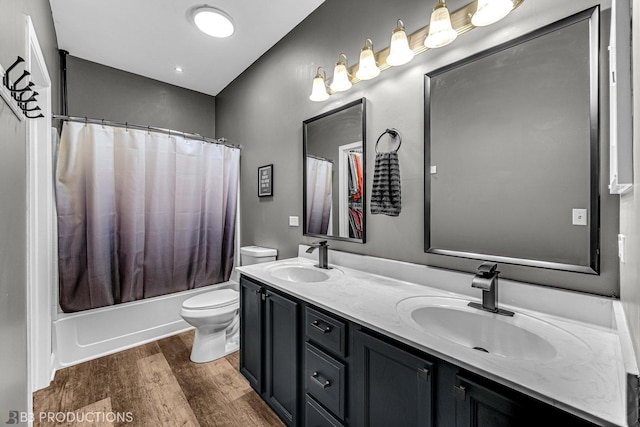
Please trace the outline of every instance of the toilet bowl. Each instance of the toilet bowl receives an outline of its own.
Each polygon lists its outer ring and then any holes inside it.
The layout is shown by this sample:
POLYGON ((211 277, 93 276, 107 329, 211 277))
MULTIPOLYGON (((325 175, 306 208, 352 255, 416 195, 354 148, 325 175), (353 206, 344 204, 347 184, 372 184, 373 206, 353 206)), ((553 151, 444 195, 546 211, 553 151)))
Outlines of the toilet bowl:
POLYGON ((184 301, 180 313, 182 318, 196 329, 190 360, 197 363, 208 362, 222 357, 238 349, 239 303, 239 293, 232 289, 221 289, 200 294, 184 301))

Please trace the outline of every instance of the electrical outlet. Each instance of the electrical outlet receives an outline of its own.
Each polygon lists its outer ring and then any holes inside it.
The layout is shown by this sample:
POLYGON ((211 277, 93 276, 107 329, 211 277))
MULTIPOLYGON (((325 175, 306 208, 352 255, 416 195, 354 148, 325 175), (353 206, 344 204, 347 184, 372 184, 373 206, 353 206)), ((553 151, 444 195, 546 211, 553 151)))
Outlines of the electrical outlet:
POLYGON ((289 216, 289 226, 296 227, 300 226, 299 225, 299 217, 297 216, 289 216))
POLYGON ((573 209, 572 212, 572 224, 574 225, 585 226, 587 225, 587 209, 573 209))

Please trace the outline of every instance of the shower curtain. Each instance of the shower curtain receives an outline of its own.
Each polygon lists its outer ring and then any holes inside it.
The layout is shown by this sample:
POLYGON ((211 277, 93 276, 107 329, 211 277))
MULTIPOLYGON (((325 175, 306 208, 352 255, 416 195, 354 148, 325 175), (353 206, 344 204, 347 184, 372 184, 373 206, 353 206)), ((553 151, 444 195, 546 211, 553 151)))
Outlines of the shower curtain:
POLYGON ((306 190, 307 198, 306 208, 307 226, 307 233, 318 234, 328 234, 328 229, 330 222, 332 203, 332 172, 333 166, 331 162, 324 160, 311 157, 307 157, 307 186, 306 190))
POLYGON ((195 288, 228 280, 233 266, 240 149, 186 139, 180 136, 92 124, 64 122, 57 163, 56 184, 59 238, 60 304, 66 313, 132 301, 195 288))

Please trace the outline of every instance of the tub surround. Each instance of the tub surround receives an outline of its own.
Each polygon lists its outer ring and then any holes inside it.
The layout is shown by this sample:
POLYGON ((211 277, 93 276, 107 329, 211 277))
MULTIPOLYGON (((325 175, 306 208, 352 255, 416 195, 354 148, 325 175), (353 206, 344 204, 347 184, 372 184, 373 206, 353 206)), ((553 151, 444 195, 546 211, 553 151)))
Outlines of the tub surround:
POLYGON ((547 323, 564 331, 567 338, 552 342, 558 355, 550 360, 524 360, 483 353, 408 326, 401 318, 397 305, 408 298, 419 296, 458 298, 479 301, 482 293, 470 287, 473 275, 408 263, 334 251, 329 251, 329 263, 336 268, 329 271, 329 280, 313 283, 298 283, 276 277, 269 272, 276 266, 289 264, 311 266, 317 262, 317 254, 306 254, 307 246, 300 244, 298 258, 238 268, 242 274, 380 333, 569 412, 599 424, 627 426, 627 374, 637 376, 638 372, 620 302, 613 299, 526 284, 508 280, 500 280, 499 306, 547 323))

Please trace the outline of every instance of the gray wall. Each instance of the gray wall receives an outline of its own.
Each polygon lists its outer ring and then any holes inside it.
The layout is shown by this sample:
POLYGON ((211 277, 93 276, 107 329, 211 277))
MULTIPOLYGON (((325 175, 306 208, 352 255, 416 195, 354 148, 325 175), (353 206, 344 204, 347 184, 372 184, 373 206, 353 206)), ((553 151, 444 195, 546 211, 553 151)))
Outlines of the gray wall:
MULTIPOLYGON (((316 67, 322 64, 330 73, 340 52, 345 52, 352 63, 356 62, 365 37, 372 37, 377 50, 388 46, 390 34, 397 18, 403 18, 409 33, 428 23, 429 5, 417 0, 356 0, 348 2, 328 0, 217 96, 217 133, 243 145, 241 203, 242 244, 256 244, 278 248, 280 258, 296 256, 297 244, 313 241, 302 235, 302 227, 288 227, 288 215, 302 215, 302 121, 361 97, 367 97, 367 150, 371 152, 377 136, 388 127, 398 127, 404 138, 399 152, 403 197, 403 211, 397 218, 367 214, 367 245, 335 241, 329 244, 335 249, 466 271, 474 271, 479 261, 425 254, 423 250, 423 159, 424 134, 423 77, 426 73, 600 3, 594 0, 560 3, 549 0, 528 0, 509 17, 495 25, 477 29, 460 37, 452 45, 417 56, 412 63, 385 71, 376 79, 355 85, 350 91, 334 95, 325 103, 315 103, 308 100, 316 67), (275 186, 273 199, 261 200, 256 195, 258 165, 274 163, 275 186)), ((605 295, 617 295, 619 291, 616 240, 619 218, 618 197, 608 195, 606 173, 601 178, 601 275, 594 276, 502 264, 503 277, 605 295)), ((607 74, 601 77, 601 171, 608 172, 608 115, 607 74)), ((601 32, 601 61, 606 61, 607 32, 606 24, 601 32)), ((451 11, 461 7, 466 1, 448 1, 451 11)), ((366 176, 373 176, 373 162, 369 159, 366 176)), ((610 2, 602 2, 603 9, 610 9, 610 2)), ((608 21, 609 13, 605 11, 602 21, 608 21)))
MULTIPOLYGON (((20 122, 5 103, 0 99, 0 243, 0 331, 0 413, 3 418, 0 422, 4 423, 9 410, 26 411, 28 407, 27 362, 26 268, 26 121, 20 122)), ((40 0, 0 0, 0 63, 5 68, 12 64, 18 55, 25 57, 25 16, 31 16, 53 85, 52 92, 54 106, 57 102, 59 81, 56 37, 49 2, 40 0)))
POLYGON ((71 56, 69 56, 67 62, 68 94, 68 109, 69 115, 109 120, 119 122, 127 122, 147 126, 153 126, 211 137, 215 136, 215 97, 175 86, 162 82, 71 56))

